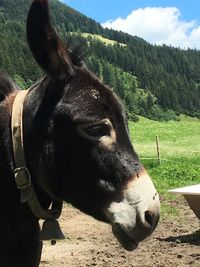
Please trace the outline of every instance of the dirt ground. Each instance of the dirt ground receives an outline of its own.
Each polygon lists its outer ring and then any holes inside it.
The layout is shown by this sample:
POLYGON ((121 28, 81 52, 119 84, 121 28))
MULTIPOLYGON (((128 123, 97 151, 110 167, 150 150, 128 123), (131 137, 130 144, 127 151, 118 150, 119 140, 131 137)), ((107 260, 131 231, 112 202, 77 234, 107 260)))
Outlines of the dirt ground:
POLYGON ((66 237, 65 241, 59 241, 55 246, 51 246, 49 241, 44 243, 43 253, 40 267, 93 267, 91 266, 104 267, 164 267, 173 266, 184 267, 189 266, 196 267, 200 267, 200 226, 199 221, 184 201, 182 199, 181 213, 177 220, 170 218, 162 218, 154 234, 148 239, 140 243, 139 247, 134 252, 127 252, 119 245, 112 233, 110 226, 99 222, 73 208, 65 206, 60 222, 61 226, 66 237))

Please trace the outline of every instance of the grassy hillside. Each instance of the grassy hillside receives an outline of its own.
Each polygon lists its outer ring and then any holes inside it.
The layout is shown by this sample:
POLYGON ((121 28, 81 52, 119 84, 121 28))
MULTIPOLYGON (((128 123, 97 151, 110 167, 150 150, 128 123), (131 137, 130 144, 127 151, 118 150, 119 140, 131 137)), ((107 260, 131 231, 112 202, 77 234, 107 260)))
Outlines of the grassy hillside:
POLYGON ((171 121, 162 123, 146 119, 147 118, 140 117, 140 122, 136 124, 131 122, 130 126, 132 137, 133 142, 141 157, 156 157, 156 148, 155 144, 156 134, 159 138, 161 153, 161 157, 164 159, 180 161, 185 161, 196 162, 200 164, 200 120, 195 119, 187 117, 187 120, 184 116, 180 122, 171 121))
POLYGON ((119 44, 121 46, 126 47, 127 45, 123 43, 120 43, 114 40, 109 39, 97 34, 83 33, 82 34, 83 37, 88 39, 90 38, 95 39, 100 41, 106 45, 115 45, 119 44))
POLYGON ((149 120, 141 117, 139 123, 130 123, 130 128, 132 140, 136 151, 137 151, 144 165, 147 169, 153 180, 161 196, 162 204, 163 214, 168 215, 172 215, 180 212, 178 205, 169 205, 169 203, 176 203, 177 199, 182 202, 183 198, 172 195, 167 192, 170 189, 200 183, 200 120, 195 120, 188 117, 187 118, 183 117, 181 122, 158 122, 149 120), (161 155, 161 165, 158 165, 155 139, 157 134, 159 136, 161 155))

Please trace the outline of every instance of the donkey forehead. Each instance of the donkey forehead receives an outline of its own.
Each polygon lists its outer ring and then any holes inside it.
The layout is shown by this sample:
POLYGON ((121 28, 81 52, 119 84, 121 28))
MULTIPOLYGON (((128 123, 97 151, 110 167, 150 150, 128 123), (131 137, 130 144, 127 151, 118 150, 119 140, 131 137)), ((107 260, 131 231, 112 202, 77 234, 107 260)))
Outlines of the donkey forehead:
POLYGON ((88 76, 88 79, 86 79, 86 82, 80 81, 75 79, 74 77, 75 81, 71 83, 64 97, 64 102, 68 104, 72 113, 74 120, 85 120, 93 121, 102 119, 106 117, 112 120, 124 120, 126 116, 122 105, 120 101, 113 91, 96 78, 88 76))

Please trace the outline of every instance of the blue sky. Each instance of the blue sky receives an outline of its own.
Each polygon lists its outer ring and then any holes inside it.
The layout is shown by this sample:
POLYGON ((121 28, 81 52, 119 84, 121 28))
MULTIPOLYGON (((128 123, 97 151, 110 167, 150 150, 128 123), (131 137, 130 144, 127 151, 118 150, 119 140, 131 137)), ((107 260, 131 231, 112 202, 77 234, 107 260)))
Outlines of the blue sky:
POLYGON ((200 0, 62 0, 67 4, 73 8, 88 16, 89 17, 93 18, 99 22, 102 23, 110 19, 115 19, 118 17, 124 17, 131 13, 132 10, 135 9, 147 7, 175 7, 179 8, 182 14, 184 20, 191 20, 195 19, 200 21, 200 0))
POLYGON ((164 43, 168 45, 177 46, 183 48, 195 48, 200 49, 200 0, 62 0, 68 5, 79 11, 87 16, 92 18, 101 23, 105 27, 121 30, 143 38, 152 43, 160 44, 164 43))

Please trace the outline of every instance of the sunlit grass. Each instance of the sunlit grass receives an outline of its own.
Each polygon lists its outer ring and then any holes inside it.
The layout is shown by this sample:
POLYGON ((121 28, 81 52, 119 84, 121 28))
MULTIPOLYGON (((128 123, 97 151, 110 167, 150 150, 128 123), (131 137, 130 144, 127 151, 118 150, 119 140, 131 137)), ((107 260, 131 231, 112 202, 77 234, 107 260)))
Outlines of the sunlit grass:
POLYGON ((158 136, 160 148, 161 158, 171 160, 178 160, 183 161, 188 160, 191 162, 193 161, 200 165, 200 120, 183 121, 179 122, 172 121, 168 122, 158 122, 149 120, 141 117, 139 123, 130 123, 129 128, 130 126, 131 138, 133 143, 136 150, 141 157, 156 157, 157 153, 156 148, 156 136, 158 136))
POLYGON ((187 117, 181 116, 181 121, 179 122, 172 121, 168 122, 159 122, 153 121, 140 117, 140 123, 130 123, 129 128, 130 128, 131 138, 135 149, 139 155, 142 162, 151 176, 161 196, 162 202, 162 213, 166 215, 179 216, 181 207, 178 205, 171 205, 170 203, 176 202, 178 197, 167 193, 169 189, 200 183, 200 120, 194 119, 187 117), (156 144, 156 136, 158 136, 161 156, 161 165, 158 166, 156 144))
POLYGON ((104 43, 106 45, 114 45, 119 44, 121 46, 125 47, 128 45, 121 43, 119 43, 116 41, 109 39, 97 34, 83 33, 82 32, 82 36, 86 38, 91 37, 91 38, 99 40, 99 41, 104 43))

